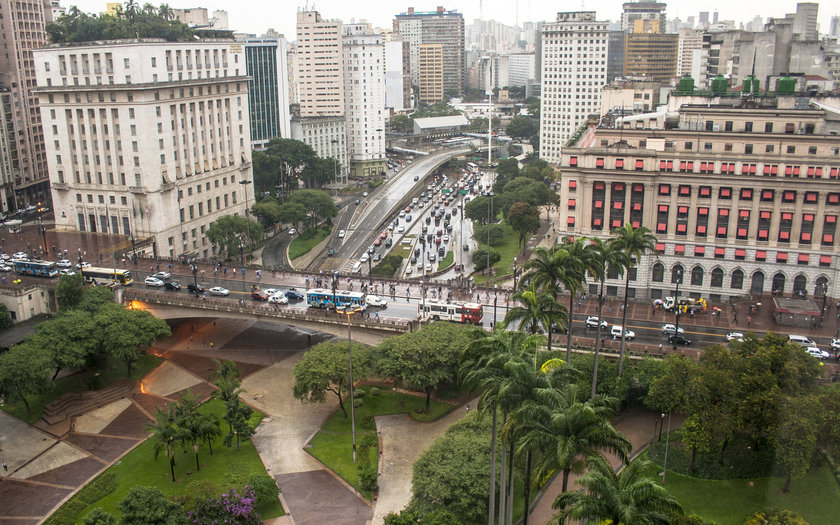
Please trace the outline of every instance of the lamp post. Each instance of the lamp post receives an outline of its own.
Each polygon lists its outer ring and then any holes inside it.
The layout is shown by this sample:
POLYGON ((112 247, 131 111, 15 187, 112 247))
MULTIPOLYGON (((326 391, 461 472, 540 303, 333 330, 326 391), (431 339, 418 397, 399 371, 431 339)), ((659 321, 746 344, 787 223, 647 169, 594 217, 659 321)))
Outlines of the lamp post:
POLYGON ((199 297, 199 292, 197 282, 197 272, 198 270, 196 265, 193 261, 191 264, 191 270, 194 280, 194 293, 197 299, 198 295, 199 297))
POLYGON ((373 258, 372 254, 367 254, 369 255, 368 259, 369 269, 369 285, 371 286, 373 285, 372 278, 372 258, 373 258))
POLYGON ((658 441, 661 442, 661 437, 664 424, 665 413, 661 411, 661 414, 659 422, 659 430, 658 441))
POLYGON ((488 204, 488 218, 487 239, 488 237, 487 246, 487 269, 488 277, 490 274, 490 235, 491 229, 490 227, 492 219, 492 211, 493 209, 492 204, 494 193, 490 191, 485 193, 485 197, 489 197, 488 204))
POLYGON ((666 435, 666 446, 663 464, 662 481, 664 484, 666 475, 667 467, 667 462, 669 445, 670 431, 671 416, 671 412, 669 409, 668 418, 668 429, 666 435))
POLYGON ((825 315, 827 298, 827 291, 828 287, 827 283, 823 283, 818 287, 822 293, 823 297, 821 313, 820 320, 820 326, 822 328, 825 315))
MULTIPOLYGON (((677 271, 676 279, 675 302, 674 306, 675 322, 675 329, 673 337, 674 337, 672 344, 673 345, 673 349, 677 349, 676 337, 678 336, 679 332, 679 319, 680 315, 679 300, 679 285, 681 284, 683 277, 683 272, 681 269, 677 271)), ((664 482, 664 475, 663 480, 664 482)))
POLYGON ((244 268, 245 264, 244 253, 244 242, 240 237, 239 247, 242 267, 244 268))
POLYGON ((497 309, 498 289, 498 285, 494 283, 494 293, 493 314, 494 312, 493 318, 493 322, 491 328, 495 329, 495 326, 497 322, 497 309))
POLYGON ((518 271, 517 264, 517 258, 518 257, 514 256, 513 261, 513 274, 514 283, 513 288, 515 293, 517 289, 517 269, 518 271))
MULTIPOLYGON (((251 181, 246 179, 247 180, 240 180, 238 184, 243 185, 244 189, 246 205, 245 211, 246 225, 250 250, 253 253, 253 246, 250 229, 250 224, 248 202, 248 185, 251 184, 251 181)), ((244 260, 243 263, 244 266, 244 260)))
POLYGON ((358 312, 360 309, 352 310, 345 306, 345 310, 344 312, 347 316, 348 340, 349 367, 350 381, 350 398, 351 420, 352 444, 352 452, 353 462, 356 463, 356 434, 355 430, 354 397, 353 365, 352 362, 352 339, 350 319, 351 315, 358 312))
MULTIPOLYGON (((334 162, 334 182, 335 184, 339 184, 338 178, 337 175, 337 169, 339 164, 337 146, 333 146, 336 148, 334 162)), ((331 139, 331 144, 335 145, 339 143, 338 139, 331 139)))
POLYGON ((132 245, 133 259, 136 259, 136 250, 135 237, 133 236, 133 232, 131 232, 130 235, 130 240, 132 245))
POLYGON ((421 286, 421 299, 422 303, 421 308, 421 318, 422 320, 422 315, 425 311, 425 299, 426 293, 424 280, 420 282, 421 286))
POLYGON ((49 256, 49 251, 46 240, 46 230, 43 225, 42 214, 43 214, 41 204, 42 203, 38 202, 38 211, 39 231, 42 237, 43 241, 43 249, 45 254, 49 256))

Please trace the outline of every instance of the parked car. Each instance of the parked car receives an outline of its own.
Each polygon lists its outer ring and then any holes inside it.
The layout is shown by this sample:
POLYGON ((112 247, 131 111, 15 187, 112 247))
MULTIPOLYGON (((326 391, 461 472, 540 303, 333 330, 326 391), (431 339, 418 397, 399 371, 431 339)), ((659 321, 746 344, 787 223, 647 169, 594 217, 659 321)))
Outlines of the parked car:
MULTIPOLYGON (((76 275, 76 272, 71 269, 64 268, 60 270, 59 271, 59 275, 67 275, 71 276, 76 275)), ((0 265, 0 272, 8 272, 12 270, 12 268, 8 266, 4 265, 0 265)))
POLYGON ((338 237, 340 238, 344 238, 346 233, 345 230, 340 230, 338 233, 338 237))
POLYGON ((368 261, 369 257, 369 255, 366 251, 365 254, 364 252, 358 261, 364 263, 368 261))
POLYGON ((181 289, 181 284, 177 281, 168 281, 164 283, 164 287, 166 290, 177 291, 181 289))
POLYGON ((230 295, 230 291, 228 289, 218 286, 209 289, 209 293, 212 295, 217 296, 228 296, 230 295))
POLYGON ((691 340, 687 338, 681 333, 677 333, 669 336, 668 340, 670 344, 678 345, 676 344, 687 346, 691 344, 691 340))
POLYGON ((285 305, 289 303, 289 299, 282 293, 277 293, 268 297, 268 304, 276 304, 285 305))
POLYGON ((380 254, 379 253, 375 253, 373 257, 373 262, 378 262, 381 258, 380 254))
MULTIPOLYGON (((612 325, 610 331, 611 336, 615 339, 622 339, 622 327, 618 325, 612 325)), ((627 340, 631 340, 635 339, 635 335, 636 335, 634 331, 628 329, 624 329, 624 338, 627 340)))
POLYGON ((187 285, 187 290, 191 293, 195 293, 202 294, 206 291, 204 287, 201 283, 196 285, 191 283, 187 285))
POLYGON ((806 347, 806 352, 813 357, 820 359, 830 359, 830 353, 822 350, 817 347, 806 347))
MULTIPOLYGON (((673 324, 664 324, 661 329, 662 335, 674 335, 677 331, 677 327, 673 324)), ((679 328, 678 333, 683 334, 685 329, 679 328)))
POLYGON ((155 277, 151 276, 147 277, 146 277, 144 281, 145 285, 155 287, 163 287, 164 285, 164 281, 155 277))
POLYGON ((61 259, 63 260, 59 260, 56 264, 57 267, 62 268, 71 268, 72 266, 72 262, 66 259, 61 259))
POLYGON ((600 326, 600 330, 606 330, 608 327, 608 322, 605 320, 601 320, 596 316, 588 316, 584 323, 587 328, 597 328, 600 326))
POLYGON ((387 300, 383 299, 376 295, 367 294, 365 298, 367 306, 378 307, 383 307, 387 306, 387 300))

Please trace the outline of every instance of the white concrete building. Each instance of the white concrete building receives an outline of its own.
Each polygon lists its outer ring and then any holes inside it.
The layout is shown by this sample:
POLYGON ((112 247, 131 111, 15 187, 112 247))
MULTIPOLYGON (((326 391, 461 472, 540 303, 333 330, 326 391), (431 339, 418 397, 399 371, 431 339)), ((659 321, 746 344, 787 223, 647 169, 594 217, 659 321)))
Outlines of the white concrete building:
POLYGON ((221 216, 244 213, 252 179, 246 66, 242 44, 231 41, 159 42, 111 41, 67 46, 50 46, 34 51, 41 115, 44 127, 56 226, 59 230, 105 232, 152 239, 153 253, 160 256, 192 255, 209 258, 215 252, 204 234, 211 223, 221 216))
POLYGON ((404 43, 400 40, 392 40, 384 43, 385 77, 385 107, 400 111, 405 109, 404 96, 405 82, 408 71, 403 71, 403 51, 404 43))
POLYGON ((375 33, 369 24, 354 24, 343 26, 343 71, 345 90, 345 114, 347 129, 347 144, 351 174, 361 178, 366 178, 386 171, 385 140, 385 80, 384 76, 385 50, 381 34, 375 33))
POLYGON ((347 157, 346 126, 344 117, 320 117, 292 118, 291 123, 291 138, 303 142, 311 147, 319 157, 337 159, 339 165, 335 174, 334 184, 346 186, 349 166, 347 157))
POLYGON ((562 145, 589 116, 600 111, 600 89, 606 82, 608 43, 608 23, 596 20, 595 11, 557 13, 557 21, 543 25, 541 59, 542 97, 540 131, 540 157, 551 163, 560 163, 562 145))
POLYGON ((536 78, 535 71, 535 57, 534 53, 515 53, 508 56, 508 81, 507 85, 502 87, 513 86, 524 86, 536 78))
POLYGON ((302 11, 297 13, 297 33, 295 62, 300 115, 304 117, 343 116, 345 107, 344 92, 345 87, 342 72, 343 53, 342 22, 338 20, 323 20, 317 11, 302 11))

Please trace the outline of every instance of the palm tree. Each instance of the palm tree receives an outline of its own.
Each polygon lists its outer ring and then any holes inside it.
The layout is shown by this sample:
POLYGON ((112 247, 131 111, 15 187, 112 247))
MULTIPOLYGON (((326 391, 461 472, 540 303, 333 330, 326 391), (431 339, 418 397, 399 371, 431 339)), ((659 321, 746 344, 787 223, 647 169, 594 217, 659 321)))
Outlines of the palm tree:
POLYGON ((615 453, 624 460, 631 447, 630 440, 611 425, 610 420, 615 414, 611 407, 617 404, 617 399, 600 395, 584 400, 584 392, 577 386, 573 384, 565 387, 545 391, 537 395, 539 402, 527 405, 515 415, 524 432, 519 447, 543 451, 537 466, 537 477, 544 477, 559 469, 563 474, 562 491, 567 491, 570 472, 582 470, 583 462, 588 458, 601 455, 604 450, 615 453))
MULTIPOLYGON (((207 413, 199 413, 195 421, 192 431, 198 440, 205 440, 208 446, 211 457, 213 455, 212 446, 212 441, 221 436, 220 421, 218 415, 207 413)), ((196 458, 197 460, 197 451, 196 458)))
POLYGON ((552 325, 566 326, 568 320, 565 307, 557 302, 556 297, 548 291, 538 294, 535 286, 532 282, 528 290, 515 293, 512 299, 522 305, 512 307, 507 313, 504 320, 505 327, 515 322, 519 322, 520 327, 532 334, 543 333, 547 334, 547 351, 551 352, 551 341, 552 325))
POLYGON ((585 238, 581 237, 571 242, 564 243, 563 247, 555 253, 555 264, 563 268, 562 279, 563 285, 570 294, 568 313, 567 342, 566 363, 571 367, 571 352, 573 325, 574 297, 582 290, 586 280, 586 268, 590 263, 591 253, 586 249, 585 238))
POLYGON ((154 458, 156 459, 162 451, 169 460, 172 482, 176 481, 174 470, 175 462, 175 445, 184 441, 185 434, 184 430, 176 425, 176 416, 173 402, 167 411, 159 410, 154 414, 155 422, 149 424, 147 428, 153 433, 152 438, 154 441, 154 458))
POLYGON ((216 379, 223 380, 240 380, 240 372, 236 364, 230 360, 220 361, 219 359, 213 358, 212 360, 216 367, 209 369, 210 373, 209 377, 212 381, 216 379))
POLYGON ((627 258, 625 262, 625 286, 622 313, 622 331, 618 372, 618 376, 622 376, 626 340, 624 328, 626 324, 628 296, 630 277, 629 269, 637 264, 643 254, 655 249, 656 238, 647 227, 642 226, 635 229, 629 222, 623 227, 614 229, 612 233, 614 237, 614 241, 616 248, 624 251, 627 258))
POLYGON ((588 464, 590 471, 576 480, 587 492, 564 492, 555 499, 554 508, 561 511, 554 516, 554 523, 565 524, 569 519, 577 522, 606 523, 632 525, 667 524, 671 522, 671 515, 682 515, 682 509, 677 501, 665 488, 658 484, 648 475, 653 466, 650 461, 637 459, 628 465, 617 474, 603 458, 595 457, 588 464))
POLYGON ((560 290, 560 286, 564 281, 565 268, 562 264, 558 264, 557 251, 548 249, 544 247, 538 247, 533 250, 531 258, 527 261, 524 267, 525 271, 519 282, 522 288, 526 288, 534 284, 538 290, 554 292, 556 298, 560 290))
POLYGON ((599 281, 598 306, 598 324, 595 345, 593 372, 593 378, 591 386, 591 397, 595 397, 597 388, 598 370, 598 363, 602 337, 601 330, 604 287, 608 271, 613 268, 618 271, 619 275, 623 273, 626 257, 624 252, 616 248, 612 240, 604 241, 595 237, 587 247, 591 255, 590 263, 587 267, 587 273, 599 281))

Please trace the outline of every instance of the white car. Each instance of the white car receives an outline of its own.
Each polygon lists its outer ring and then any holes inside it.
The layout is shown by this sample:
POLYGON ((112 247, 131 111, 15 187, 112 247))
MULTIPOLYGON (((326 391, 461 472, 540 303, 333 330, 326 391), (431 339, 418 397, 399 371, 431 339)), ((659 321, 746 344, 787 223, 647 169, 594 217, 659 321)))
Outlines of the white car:
POLYGON ((368 196, 368 192, 363 192, 363 197, 367 198, 366 197, 368 196))
MULTIPOLYGON (((62 275, 66 275, 71 276, 76 275, 76 272, 75 272, 71 269, 64 268, 64 269, 59 270, 59 274, 62 275)), ((3 271, 3 267, 1 265, 0 267, 0 271, 3 271)))
POLYGON ((383 299, 376 295, 372 295, 368 294, 365 299, 368 306, 377 307, 383 307, 387 306, 387 300, 383 299))
POLYGON ((345 230, 340 230, 338 233, 338 238, 344 238, 346 233, 345 230))
MULTIPOLYGON (((620 325, 612 325, 610 331, 612 337, 619 340, 622 336, 622 331, 620 325)), ((634 331, 628 329, 624 329, 624 338, 627 340, 634 340, 636 335, 634 331)))
POLYGON ((91 266, 90 263, 86 262, 82 262, 75 265, 77 269, 83 269, 91 266))
POLYGON ((228 296, 231 292, 227 289, 222 287, 216 286, 218 287, 213 287, 208 290, 211 295, 222 296, 228 296))
POLYGON ((426 270, 427 272, 431 272, 432 270, 432 265, 429 263, 427 263, 426 266, 426 270))
POLYGON ((369 257, 369 255, 366 251, 361 257, 358 261, 364 263, 368 261, 369 257))
POLYGON ((13 260, 14 259, 27 259, 28 257, 28 255, 24 252, 17 252, 12 255, 13 260))
POLYGON ((57 267, 62 268, 71 268, 72 266, 72 262, 66 259, 61 259, 63 260, 59 260, 56 264, 57 267))
POLYGON ((268 301, 269 304, 275 304, 286 305, 290 302, 283 292, 279 292, 269 296, 268 301))
POLYGON ((585 319, 585 324, 587 328, 597 328, 600 326, 600 330, 606 330, 608 327, 608 322, 605 320, 599 320, 598 316, 588 316, 586 320, 585 319))
POLYGON ((405 273, 407 274, 411 274, 413 272, 413 268, 410 264, 409 266, 407 266, 405 273))
POLYGON ((402 225, 401 225, 397 228, 397 232, 400 233, 404 233, 405 231, 405 227, 402 225))
POLYGON ((281 291, 276 289, 270 288, 266 289, 261 290, 265 293, 265 294, 269 296, 269 297, 276 294, 281 293, 281 291))
POLYGON ((149 276, 150 277, 146 277, 144 281, 145 285, 155 287, 163 287, 164 285, 164 281, 155 277, 149 276))
MULTIPOLYGON (((3 273, 11 272, 13 268, 5 264, 0 264, 0 272, 5 272, 3 273)), ((61 270, 62 272, 67 270, 61 270)))
POLYGON ((822 350, 817 347, 808 347, 804 350, 810 355, 819 359, 829 359, 831 355, 827 352, 822 350))
POLYGON ((726 337, 729 342, 734 341, 743 342, 744 336, 744 334, 740 332, 729 332, 726 337))
POLYGON ((677 331, 681 334, 685 333, 683 328, 677 329, 674 324, 666 324, 662 326, 661 331, 663 335, 674 335, 677 331))
POLYGON ((833 339, 830 344, 830 347, 835 350, 840 350, 840 339, 833 339))
POLYGON ((294 236, 297 233, 295 228, 291 228, 288 232, 290 236, 294 236))
POLYGON ((161 280, 167 280, 171 278, 171 274, 168 272, 164 271, 160 271, 152 275, 152 276, 161 280))

